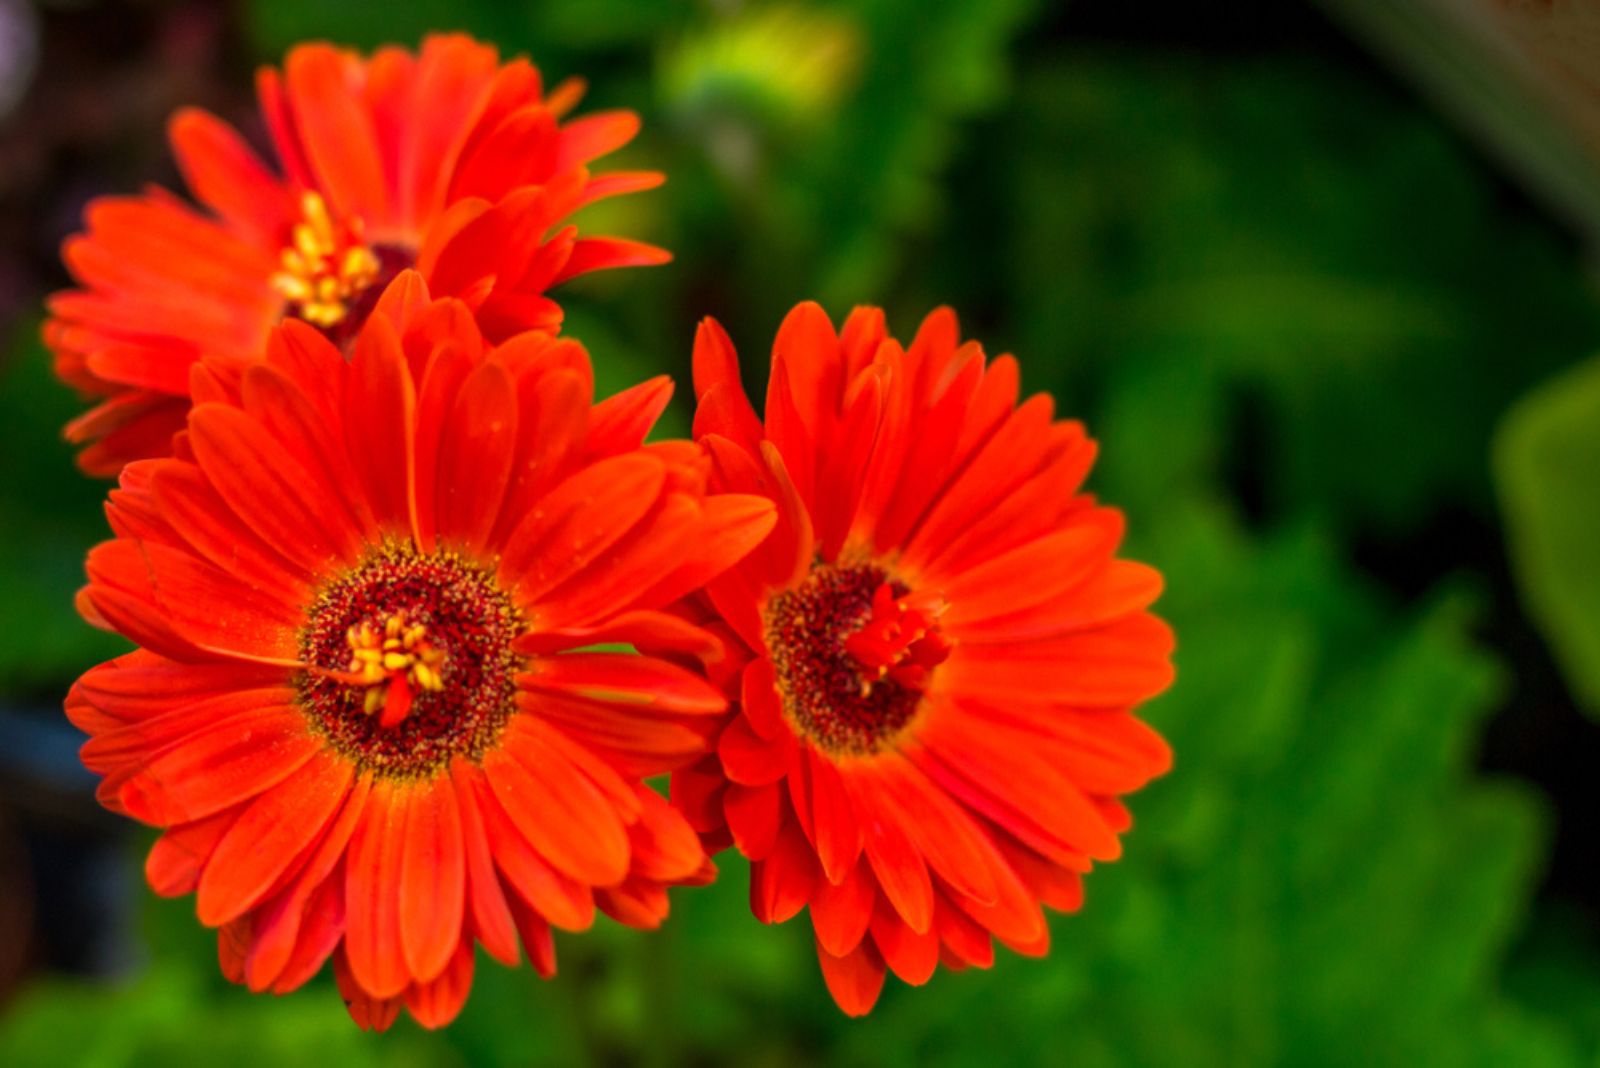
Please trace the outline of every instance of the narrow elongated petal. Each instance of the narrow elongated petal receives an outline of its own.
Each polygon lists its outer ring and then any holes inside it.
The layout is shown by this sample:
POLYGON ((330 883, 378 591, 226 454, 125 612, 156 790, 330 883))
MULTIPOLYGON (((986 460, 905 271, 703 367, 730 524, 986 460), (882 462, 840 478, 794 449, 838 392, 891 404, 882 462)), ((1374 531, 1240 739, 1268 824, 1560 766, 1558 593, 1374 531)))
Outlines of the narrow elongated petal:
POLYGON ((347 762, 330 753, 319 753, 288 778, 247 806, 214 852, 199 883, 198 909, 202 922, 216 926, 238 917, 261 899, 282 876, 289 865, 320 836, 344 802, 353 774, 347 762))
POLYGON ((408 809, 400 863, 399 904, 401 942, 408 970, 415 983, 428 983, 440 975, 461 945, 467 874, 462 822, 454 791, 441 784, 416 790, 408 809))
POLYGON ((372 789, 361 823, 352 839, 346 871, 347 927, 345 950, 353 979, 371 998, 384 999, 400 996, 412 980, 405 960, 399 890, 411 796, 406 788, 381 781, 372 789))

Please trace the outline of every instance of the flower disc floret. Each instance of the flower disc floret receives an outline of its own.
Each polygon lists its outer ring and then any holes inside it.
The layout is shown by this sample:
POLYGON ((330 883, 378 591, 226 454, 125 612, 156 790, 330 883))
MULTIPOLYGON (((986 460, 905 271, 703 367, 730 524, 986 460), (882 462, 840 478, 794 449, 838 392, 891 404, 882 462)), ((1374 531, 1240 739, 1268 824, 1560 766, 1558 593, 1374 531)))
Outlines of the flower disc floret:
POLYGON ((520 661, 512 646, 524 625, 520 614, 487 570, 452 552, 421 553, 408 543, 391 542, 329 585, 316 597, 300 640, 301 659, 310 667, 296 678, 297 698, 318 731, 356 764, 393 778, 435 773, 457 755, 480 760, 514 711, 515 677, 520 661))
POLYGON ((764 629, 785 714, 797 732, 831 755, 840 756, 872 754, 892 744, 916 715, 931 671, 949 652, 933 620, 917 613, 908 621, 900 603, 906 593, 879 565, 829 566, 816 565, 802 583, 773 595, 764 611, 764 629))

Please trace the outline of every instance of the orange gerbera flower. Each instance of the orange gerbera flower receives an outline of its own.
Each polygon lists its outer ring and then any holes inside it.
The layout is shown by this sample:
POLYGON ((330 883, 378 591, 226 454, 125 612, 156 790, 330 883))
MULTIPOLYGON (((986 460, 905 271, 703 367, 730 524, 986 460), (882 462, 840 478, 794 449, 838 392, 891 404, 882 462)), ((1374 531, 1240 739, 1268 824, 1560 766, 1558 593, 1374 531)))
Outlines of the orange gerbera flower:
POLYGON ((166 896, 197 891, 199 919, 218 928, 223 971, 254 990, 288 991, 307 981, 330 955, 353 1017, 365 1027, 388 1027, 402 1002, 424 1026, 445 1024, 461 1009, 472 976, 474 939, 499 961, 516 963, 519 941, 541 974, 555 969, 549 928, 585 929, 597 907, 630 926, 653 927, 667 914, 666 885, 709 878, 712 870, 686 821, 640 780, 699 756, 725 700, 712 685, 661 656, 705 655, 715 640, 662 609, 737 559, 770 530, 774 509, 762 498, 705 494, 704 458, 692 443, 639 444, 671 392, 660 379, 591 407, 590 363, 577 343, 530 332, 490 349, 461 301, 429 302, 419 275, 406 271, 390 288, 356 338, 351 359, 306 323, 286 322, 234 390, 205 363, 196 373, 196 401, 173 457, 128 464, 108 509, 116 537, 90 552, 83 613, 142 647, 86 673, 66 702, 107 807, 166 830, 146 863, 151 886, 166 896), (645 655, 595 648, 629 642, 645 655))
POLYGON ((782 922, 809 905, 824 979, 842 1010, 857 1016, 873 1007, 888 969, 913 985, 927 981, 941 959, 952 968, 992 963, 993 938, 1023 953, 1044 953, 1049 935, 1039 905, 1076 910, 1091 861, 1114 859, 1131 818, 1117 798, 1169 768, 1169 748, 1132 710, 1170 684, 1172 634, 1146 610, 1162 587, 1157 571, 1115 558, 1123 518, 1079 491, 1096 450, 1079 423, 1056 421, 1045 394, 1017 405, 1018 369, 1009 355, 987 363, 977 342, 961 343, 953 313, 933 312, 907 349, 886 335, 881 311, 857 309, 838 336, 820 308, 806 303, 790 313, 775 342, 764 424, 744 397, 734 351, 717 323, 704 322, 695 347, 696 436, 713 458, 713 486, 772 498, 779 522, 762 547, 705 591, 713 628, 742 653, 713 664, 712 676, 736 702, 712 755, 673 777, 673 799, 715 845, 733 841, 752 862, 751 907, 762 922, 782 922))
POLYGON ((387 47, 366 60, 326 44, 301 45, 288 53, 283 72, 263 67, 256 84, 280 173, 270 170, 229 126, 197 109, 175 114, 169 131, 178 164, 202 211, 157 188, 141 196, 100 198, 86 210, 87 231, 64 244, 65 261, 82 288, 54 296, 45 335, 61 378, 100 403, 66 428, 69 440, 86 445, 79 462, 92 474, 113 474, 128 460, 165 455, 189 405, 189 366, 204 357, 245 365, 259 359, 271 327, 284 318, 301 318, 343 344, 353 337, 387 281, 408 266, 422 271, 435 297, 457 296, 470 305, 493 341, 530 329, 555 330, 562 311, 543 293, 558 282, 595 269, 664 262, 668 255, 653 246, 612 238, 579 238, 562 220, 587 202, 660 184, 657 172, 619 172, 591 178, 586 165, 631 140, 639 125, 633 113, 613 110, 562 123, 583 89, 571 81, 545 95, 537 69, 524 57, 501 65, 495 48, 457 35, 427 38, 418 54, 387 47))

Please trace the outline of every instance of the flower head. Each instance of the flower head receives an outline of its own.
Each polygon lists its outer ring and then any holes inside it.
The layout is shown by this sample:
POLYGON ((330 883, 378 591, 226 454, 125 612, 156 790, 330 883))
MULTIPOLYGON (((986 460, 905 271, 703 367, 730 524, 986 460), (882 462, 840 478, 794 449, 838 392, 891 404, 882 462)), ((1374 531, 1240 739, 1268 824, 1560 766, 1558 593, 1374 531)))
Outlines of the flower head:
POLYGON ((421 271, 435 297, 456 296, 472 308, 492 341, 529 329, 555 330, 562 311, 544 292, 567 279, 596 269, 663 262, 665 252, 633 241, 579 236, 564 218, 599 198, 653 187, 662 176, 648 171, 590 176, 589 164, 631 140, 639 125, 632 112, 612 111, 566 120, 583 87, 570 81, 545 94, 538 70, 523 57, 502 64, 494 48, 459 35, 428 37, 417 53, 386 47, 366 59, 323 43, 291 49, 282 70, 262 68, 257 91, 277 166, 271 169, 225 124, 200 110, 180 110, 169 125, 173 150, 199 209, 157 188, 139 196, 98 198, 86 210, 87 231, 65 243, 63 257, 81 287, 52 297, 45 334, 61 378, 98 403, 66 429, 69 439, 85 446, 79 461, 92 474, 115 474, 128 460, 165 455, 189 405, 190 366, 203 359, 246 365, 259 359, 272 326, 287 318, 311 323, 339 345, 352 340, 389 280, 409 266, 421 271))
POLYGON ((691 827, 642 781, 699 755, 725 701, 715 688, 672 660, 710 654, 716 639, 663 609, 731 564, 771 528, 773 507, 758 497, 707 494, 703 459, 690 443, 640 444, 671 392, 658 380, 594 405, 588 357, 576 343, 532 332, 489 346, 462 301, 432 301, 415 271, 390 285, 346 355, 310 324, 291 321, 274 331, 264 359, 240 371, 225 362, 199 365, 193 407, 172 456, 128 464, 107 508, 116 537, 90 552, 84 615, 129 637, 141 648, 87 672, 68 696, 69 717, 91 736, 83 751, 105 806, 165 830, 146 864, 150 884, 163 895, 197 893, 199 919, 218 928, 224 972, 254 990, 286 991, 301 985, 330 957, 350 1011, 364 1027, 387 1027, 403 1003, 425 1026, 441 1026, 459 1011, 471 982, 475 942, 507 964, 524 952, 544 975, 555 969, 550 930, 588 927, 597 907, 625 923, 650 928, 667 914, 666 886, 709 878, 712 870, 691 827))
POLYGON ((714 321, 703 323, 695 348, 696 437, 712 458, 714 487, 771 498, 779 520, 763 544, 700 597, 706 623, 738 651, 710 667, 732 704, 712 755, 673 776, 673 798, 712 845, 733 843, 752 861, 751 908, 763 922, 780 922, 809 907, 824 978, 836 1002, 851 1015, 871 1010, 889 969, 913 985, 927 981, 941 960, 953 968, 990 965, 995 940, 1024 953, 1044 953, 1049 937, 1040 906, 1073 911, 1081 902, 1081 876, 1094 862, 1115 859, 1131 817, 1118 798, 1168 769, 1170 752, 1134 709, 1170 684, 1172 635, 1147 609, 1162 587, 1155 570, 1117 558, 1122 516, 1080 492, 1096 449, 1079 423, 1056 421, 1047 395, 1018 403, 1018 366, 1008 355, 988 362, 976 342, 961 343, 954 314, 936 310, 906 348, 886 334, 881 312, 859 308, 838 332, 815 304, 793 310, 776 338, 763 420, 744 397, 733 347, 714 321))

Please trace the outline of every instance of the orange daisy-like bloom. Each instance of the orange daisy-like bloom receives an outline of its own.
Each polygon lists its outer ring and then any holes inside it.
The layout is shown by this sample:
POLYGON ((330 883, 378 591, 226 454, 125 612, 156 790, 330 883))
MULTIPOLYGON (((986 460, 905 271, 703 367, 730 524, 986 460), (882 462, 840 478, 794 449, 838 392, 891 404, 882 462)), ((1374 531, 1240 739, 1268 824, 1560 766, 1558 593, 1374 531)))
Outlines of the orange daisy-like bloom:
POLYGON ((330 958, 353 1017, 365 1027, 386 1028, 403 1003, 424 1026, 445 1024, 460 1010, 472 978, 475 940, 499 961, 516 964, 520 944, 541 974, 554 971, 550 928, 585 929, 598 907, 625 924, 653 928, 667 913, 666 885, 711 877, 699 839, 682 817, 641 781, 698 757, 726 702, 706 680, 662 657, 707 656, 716 639, 664 611, 766 536, 775 510, 760 497, 707 494, 704 455, 689 442, 640 445, 671 392, 660 379, 591 406, 591 366, 577 343, 531 332, 489 348, 461 301, 429 302, 419 275, 402 273, 357 336, 350 359, 308 324, 284 323, 235 389, 203 363, 196 374, 196 403, 170 457, 128 464, 107 508, 117 537, 90 552, 83 613, 142 647, 86 673, 66 702, 106 807, 167 830, 147 858, 148 881, 164 896, 196 892, 200 921, 218 928, 223 971, 254 990, 291 991, 330 958), (629 643, 642 655, 595 647, 629 643))
POLYGON ((64 260, 82 288, 53 296, 45 336, 62 379, 99 403, 67 427, 67 438, 84 446, 79 463, 91 474, 114 474, 129 460, 165 455, 189 405, 189 368, 203 357, 244 366, 259 359, 271 327, 285 318, 301 318, 341 344, 352 339, 386 283, 405 267, 420 269, 435 297, 456 296, 471 306, 492 341, 529 329, 555 330, 562 312, 544 293, 566 279, 597 269, 664 262, 664 251, 632 241, 578 236, 560 221, 598 198, 654 187, 662 178, 655 172, 618 172, 591 178, 587 165, 631 140, 639 126, 633 113, 613 110, 562 122, 583 91, 572 81, 545 95, 538 70, 524 57, 501 64, 495 48, 456 35, 429 37, 417 54, 389 47, 366 59, 322 43, 290 51, 282 71, 264 67, 257 77, 258 96, 281 174, 270 170, 229 126, 202 111, 185 109, 174 116, 169 131, 177 161, 201 211, 159 188, 140 196, 99 198, 86 210, 87 231, 64 244, 64 260))
POLYGON ((1092 861, 1115 859, 1131 817, 1118 799, 1169 768, 1170 750, 1133 710, 1171 683, 1172 633, 1146 610, 1162 587, 1157 571, 1114 557, 1124 528, 1121 515, 1079 491, 1096 451, 1080 423, 1055 421, 1048 395, 1018 403, 1018 365, 1007 355, 988 362, 977 342, 960 342, 954 314, 932 313, 908 348, 886 335, 881 311, 857 309, 838 336, 822 309, 807 303, 790 313, 775 341, 764 423, 744 396, 734 351, 720 327, 707 320, 695 345, 696 437, 712 457, 714 487, 771 498, 778 523, 763 545, 705 591, 710 623, 738 653, 711 665, 711 676, 736 703, 710 756, 673 777, 673 799, 713 845, 733 843, 751 860, 751 908, 762 922, 782 922, 809 905, 824 979, 842 1010, 859 1016, 874 1005, 889 969, 911 984, 925 983, 941 960, 953 968, 991 964, 994 938, 1023 953, 1044 953, 1049 937, 1040 906, 1074 911, 1092 861))

